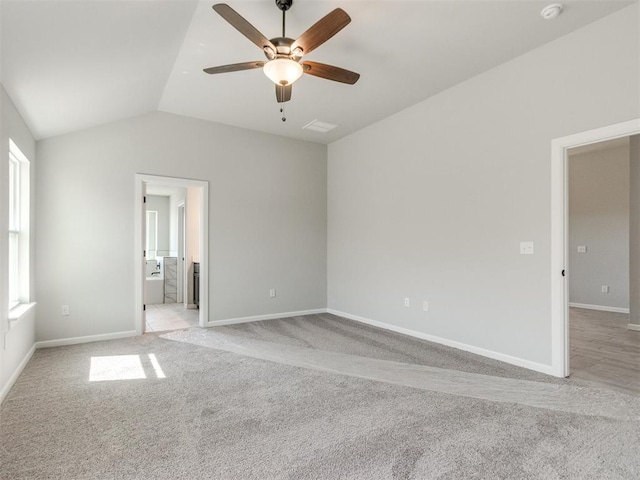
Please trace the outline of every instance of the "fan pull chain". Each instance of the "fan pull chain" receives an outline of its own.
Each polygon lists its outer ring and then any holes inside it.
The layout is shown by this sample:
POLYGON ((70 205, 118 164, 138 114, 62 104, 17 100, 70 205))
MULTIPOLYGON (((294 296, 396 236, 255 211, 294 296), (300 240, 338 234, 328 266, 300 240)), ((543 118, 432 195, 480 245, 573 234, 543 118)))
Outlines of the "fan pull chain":
MULTIPOLYGON (((286 115, 284 110, 285 104, 285 103, 283 100, 280 105, 280 112, 282 115, 282 122, 286 122, 286 115)), ((281 85, 281 98, 284 100, 285 96, 285 86, 283 85, 281 85)))

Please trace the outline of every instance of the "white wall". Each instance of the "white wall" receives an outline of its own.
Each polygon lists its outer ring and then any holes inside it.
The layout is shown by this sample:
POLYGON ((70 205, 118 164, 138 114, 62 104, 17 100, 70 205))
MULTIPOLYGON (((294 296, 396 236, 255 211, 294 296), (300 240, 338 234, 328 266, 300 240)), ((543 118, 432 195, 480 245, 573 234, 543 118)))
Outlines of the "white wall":
POLYGON ((158 112, 38 142, 37 204, 39 208, 37 250, 40 261, 37 270, 37 289, 39 301, 37 339, 47 340, 134 331, 134 174, 141 173, 210 181, 209 230, 210 291, 209 321, 326 307, 326 147, 188 118, 158 112), (60 317, 61 304, 70 305, 70 316, 60 317), (269 299, 269 288, 278 288, 277 299, 269 299), (103 259, 97 272, 94 259, 103 259), (97 208, 103 214, 94 216, 97 208))
POLYGON ((619 147, 569 155, 569 302, 578 304, 629 309, 629 145, 619 147), (586 246, 586 252, 578 253, 577 246, 586 246), (603 284, 609 287, 609 293, 602 293, 603 284))
POLYGON ((182 188, 176 187, 170 197, 170 246, 171 256, 178 256, 178 237, 179 233, 178 228, 179 228, 178 215, 178 207, 181 202, 185 202, 186 196, 186 189, 182 188))
POLYGON ((30 210, 30 236, 31 240, 30 257, 30 301, 36 301, 34 276, 35 254, 34 246, 35 226, 34 178, 36 173, 36 144, 32 135, 2 86, 0 84, 0 186, 0 203, 3 207, 0 213, 0 229, 3 233, 0 237, 0 333, 1 337, 0 346, 0 401, 4 398, 17 373, 23 365, 23 361, 27 358, 35 343, 35 309, 28 312, 9 332, 8 311, 8 237, 6 233, 8 229, 8 195, 8 165, 9 139, 13 140, 30 162, 31 195, 30 210))
POLYGON ((551 360, 550 261, 550 152, 552 139, 640 117, 638 5, 623 10, 472 79, 328 146, 328 308, 381 322, 511 359, 529 367, 548 371, 551 360), (519 242, 534 241, 535 255, 519 255, 519 242), (421 312, 422 300, 429 300, 429 312, 421 312), (411 307, 403 307, 403 297, 410 297, 411 307))

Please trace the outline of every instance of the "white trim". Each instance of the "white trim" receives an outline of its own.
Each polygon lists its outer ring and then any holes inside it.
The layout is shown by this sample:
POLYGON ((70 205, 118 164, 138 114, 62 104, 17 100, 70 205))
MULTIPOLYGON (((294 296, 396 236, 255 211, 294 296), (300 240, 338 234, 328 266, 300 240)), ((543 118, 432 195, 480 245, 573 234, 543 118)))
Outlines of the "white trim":
POLYGON ((187 272, 185 268, 185 260, 186 256, 185 251, 185 242, 186 236, 185 232, 186 224, 186 216, 185 199, 184 199, 177 203, 177 227, 178 233, 177 246, 177 250, 176 254, 178 266, 177 297, 177 303, 181 303, 187 309, 187 296, 184 288, 188 286, 187 276, 187 272))
POLYGON ((604 311, 608 312, 628 314, 629 312, 629 308, 617 307, 597 305, 585 304, 580 303, 568 302, 569 307, 586 309, 600 311, 604 311))
POLYGON ((209 230, 209 181, 143 174, 135 173, 134 224, 134 273, 135 277, 134 300, 135 310, 134 314, 136 333, 141 336, 144 331, 144 316, 142 311, 145 275, 142 258, 144 241, 142 237, 142 227, 143 195, 145 184, 150 183, 156 185, 200 188, 200 230, 199 234, 200 264, 200 284, 199 325, 203 327, 207 326, 209 290, 208 284, 209 278, 208 272, 209 268, 208 264, 209 242, 208 238, 209 230))
POLYGON ((327 313, 327 309, 316 309, 312 310, 307 310, 272 314, 235 318, 212 321, 205 324, 205 327, 211 327, 252 322, 257 321, 277 319, 316 314, 327 313))
POLYGON ((591 144, 640 133, 640 118, 552 140, 551 149, 551 329, 552 369, 554 375, 564 377, 569 375, 569 353, 567 276, 561 277, 561 271, 568 268, 565 261, 568 257, 568 245, 566 228, 568 211, 567 204, 567 167, 566 152, 570 148, 591 144))
POLYGON ((39 341, 35 343, 35 348, 39 349, 42 348, 46 348, 70 345, 81 344, 100 341, 112 340, 132 337, 138 335, 137 331, 132 330, 130 331, 126 331, 80 337, 72 337, 68 338, 44 341, 39 341))
MULTIPOLYGON (((29 303, 30 297, 30 257, 31 249, 30 230, 31 222, 30 218, 31 212, 31 183, 30 162, 13 140, 9 138, 9 162, 14 165, 15 175, 10 179, 13 184, 14 196, 14 207, 9 216, 15 216, 15 224, 9 226, 9 239, 14 238, 17 243, 17 259, 8 258, 10 264, 17 260, 17 272, 13 272, 17 278, 9 278, 10 284, 13 288, 9 288, 10 295, 9 304, 14 306, 18 303, 29 303), (15 294, 12 298, 11 294, 15 294)), ((9 265, 10 277, 12 269, 9 265)))
POLYGON ((628 330, 636 331, 640 331, 640 325, 634 324, 628 324, 628 330))
POLYGON ((146 211, 145 207, 146 185, 144 181, 136 173, 135 177, 134 214, 134 237, 135 241, 134 250, 134 306, 135 310, 134 315, 135 328, 138 335, 144 334, 144 325, 146 318, 143 310, 146 274, 146 259, 143 258, 146 241, 145 236, 141 230, 145 227, 143 211, 146 211))
POLYGON ((2 403, 9 392, 21 374, 36 350, 36 345, 34 344, 29 351, 22 360, 9 379, 3 388, 0 392, 0 404, 2 403))
POLYGON ((8 318, 8 330, 10 330, 21 320, 34 308, 36 304, 34 301, 30 303, 25 303, 19 304, 14 307, 9 311, 8 318))
POLYGON ((376 327, 417 338, 440 344, 500 361, 546 374, 554 375, 552 366, 539 363, 489 350, 471 345, 439 337, 393 325, 359 316, 349 314, 331 309, 327 309, 326 312, 332 314, 376 327))

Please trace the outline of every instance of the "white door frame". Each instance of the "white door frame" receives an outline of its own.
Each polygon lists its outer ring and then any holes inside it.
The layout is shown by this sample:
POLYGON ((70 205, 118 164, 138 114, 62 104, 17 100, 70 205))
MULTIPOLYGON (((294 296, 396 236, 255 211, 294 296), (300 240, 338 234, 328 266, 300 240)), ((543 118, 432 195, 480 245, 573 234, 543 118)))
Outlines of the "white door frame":
POLYGON ((561 377, 569 377, 569 357, 570 353, 569 342, 568 276, 567 271, 563 277, 562 272, 568 269, 567 261, 568 257, 568 173, 567 150, 572 148, 636 134, 640 134, 640 118, 555 139, 552 141, 551 170, 551 318, 552 352, 552 371, 554 375, 561 377))
POLYGON ((185 291, 185 287, 187 284, 185 264, 185 201, 183 200, 177 204, 178 219, 177 220, 178 229, 177 248, 178 277, 177 282, 177 299, 178 303, 182 303, 186 308, 187 305, 185 291))
POLYGON ((198 180, 143 174, 135 174, 134 239, 134 263, 135 283, 134 294, 136 334, 141 335, 144 331, 145 316, 143 315, 145 271, 143 267, 144 261, 143 254, 145 239, 143 235, 143 193, 148 182, 157 185, 180 187, 195 187, 200 188, 200 200, 201 204, 200 215, 199 243, 200 257, 200 293, 199 326, 204 327, 208 322, 208 251, 208 217, 209 196, 208 192, 209 182, 198 180))

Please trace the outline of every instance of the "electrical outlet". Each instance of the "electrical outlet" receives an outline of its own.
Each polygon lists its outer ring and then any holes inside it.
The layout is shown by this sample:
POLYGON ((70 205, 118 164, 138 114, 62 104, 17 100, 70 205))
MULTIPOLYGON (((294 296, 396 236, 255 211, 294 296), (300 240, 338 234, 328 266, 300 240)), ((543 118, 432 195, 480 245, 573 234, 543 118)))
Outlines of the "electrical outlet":
POLYGON ((410 307, 410 301, 408 297, 405 297, 404 300, 404 306, 406 307, 410 307))
POLYGON ((520 245, 520 254, 526 255, 525 254, 531 255, 534 254, 534 242, 526 241, 528 242, 521 242, 520 245))
POLYGON ((62 305, 61 310, 61 315, 66 316, 70 315, 69 314, 69 306, 67 305, 62 305))
POLYGON ((424 312, 428 312, 429 310, 429 302, 427 301, 423 301, 423 310, 424 312))
POLYGON ((601 292, 604 293, 609 293, 609 286, 607 285, 602 285, 601 288, 601 292))
POLYGON ((271 288, 269 294, 270 298, 275 298, 276 296, 276 290, 275 288, 271 288))

